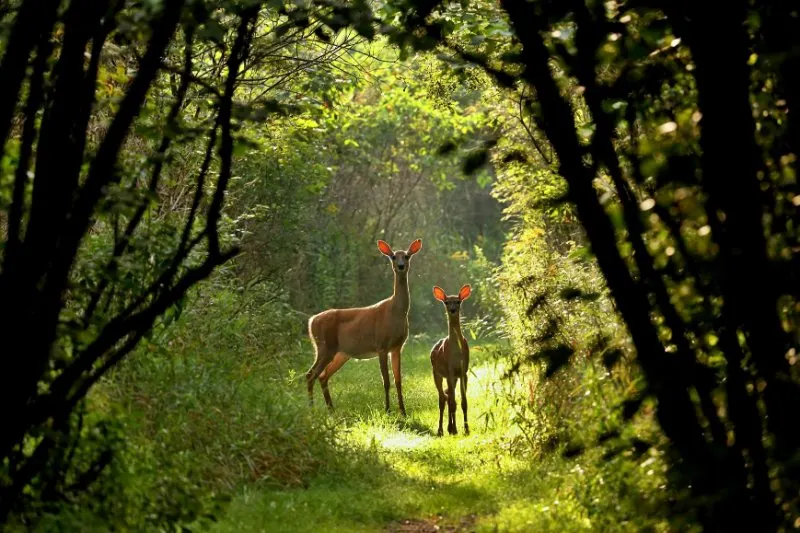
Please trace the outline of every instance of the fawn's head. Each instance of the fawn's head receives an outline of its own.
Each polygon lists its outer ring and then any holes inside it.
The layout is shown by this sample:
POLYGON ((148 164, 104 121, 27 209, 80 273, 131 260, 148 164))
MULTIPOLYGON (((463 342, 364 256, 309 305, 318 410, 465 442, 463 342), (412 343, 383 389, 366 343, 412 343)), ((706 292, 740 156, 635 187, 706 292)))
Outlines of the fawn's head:
POLYGON ((433 290, 434 298, 442 302, 443 303, 448 314, 453 315, 459 315, 461 303, 469 297, 471 293, 471 286, 467 284, 462 287, 457 295, 446 295, 444 290, 438 286, 434 286, 433 290))
POLYGON ((421 250, 422 244, 420 239, 417 239, 411 243, 407 251, 393 251, 391 247, 385 241, 381 240, 376 241, 380 252, 389 258, 392 263, 393 270, 398 273, 404 273, 408 271, 410 267, 410 260, 412 256, 421 250))

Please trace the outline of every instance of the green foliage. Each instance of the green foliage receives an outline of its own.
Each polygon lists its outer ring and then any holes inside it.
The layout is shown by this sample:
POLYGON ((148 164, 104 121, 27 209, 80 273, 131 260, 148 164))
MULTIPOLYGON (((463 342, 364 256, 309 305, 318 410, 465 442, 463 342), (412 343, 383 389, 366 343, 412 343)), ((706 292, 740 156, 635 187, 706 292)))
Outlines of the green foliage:
MULTIPOLYGON (((325 92, 325 104, 308 108, 303 114, 274 120, 268 129, 251 128, 248 134, 262 149, 242 156, 240 169, 244 177, 233 183, 232 205, 242 223, 245 254, 238 262, 242 277, 278 279, 287 286, 295 309, 311 314, 333 307, 366 306, 391 294, 391 270, 375 248, 376 239, 386 240, 401 250, 415 238, 423 238, 423 252, 412 261, 411 284, 413 306, 411 321, 413 330, 437 331, 441 329, 441 307, 429 296, 433 284, 479 283, 489 275, 489 262, 498 260, 503 236, 499 204, 491 195, 491 169, 467 179, 461 172, 461 157, 473 144, 472 137, 484 135, 488 120, 474 94, 458 106, 441 107, 429 92, 432 59, 424 56, 402 65, 391 62, 391 52, 379 43, 368 50, 377 57, 370 64, 371 79, 337 79, 337 92, 325 92), (438 147, 455 140, 464 146, 447 157, 440 157, 438 147), (484 266, 478 271, 468 270, 476 258, 484 266)), ((482 308, 482 295, 469 305, 468 313, 494 323, 490 307, 482 308)))
MULTIPOLYGON (((501 173, 496 191, 505 201, 507 215, 516 221, 495 280, 504 296, 502 300, 504 315, 502 328, 514 347, 510 394, 517 395, 511 403, 518 410, 515 422, 523 428, 535 453, 549 453, 559 444, 590 443, 601 434, 620 430, 622 420, 618 408, 624 400, 637 394, 642 385, 638 370, 630 359, 631 350, 626 332, 605 290, 604 282, 596 264, 587 258, 582 231, 571 220, 567 206, 557 211, 548 206, 532 209, 537 201, 559 191, 558 177, 542 175, 533 187, 519 177, 523 174, 518 166, 512 166, 501 173), (603 364, 608 353, 626 353, 619 364, 603 364)), ((652 422, 649 418, 643 429, 650 432, 652 422)))
POLYGON ((340 452, 334 442, 333 426, 308 409, 297 382, 297 354, 305 324, 288 306, 286 292, 266 282, 246 287, 224 273, 191 294, 183 304, 183 311, 171 326, 158 328, 138 350, 91 394, 88 410, 101 421, 115 419, 117 440, 112 467, 73 505, 57 507, 58 513, 35 522, 43 529, 93 523, 94 527, 141 531, 187 525, 218 516, 222 505, 234 489, 246 485, 253 487, 294 487, 304 485, 325 463, 324 457, 340 452))

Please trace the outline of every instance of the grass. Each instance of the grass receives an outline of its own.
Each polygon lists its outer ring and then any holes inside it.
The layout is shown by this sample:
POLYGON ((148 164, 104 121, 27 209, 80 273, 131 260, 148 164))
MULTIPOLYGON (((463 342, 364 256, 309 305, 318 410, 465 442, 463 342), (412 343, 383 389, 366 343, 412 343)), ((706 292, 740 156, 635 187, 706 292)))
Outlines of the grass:
MULTIPOLYGON (((612 483, 605 485, 598 469, 586 474, 579 464, 553 456, 537 460, 509 452, 510 445, 520 438, 510 420, 511 413, 495 388, 502 370, 497 345, 473 345, 471 375, 468 392, 471 436, 463 436, 463 423, 459 407, 458 436, 437 437, 438 401, 431 374, 428 343, 410 341, 403 353, 404 390, 408 419, 396 415, 396 396, 392 387, 392 414, 383 413, 383 392, 377 359, 349 362, 329 381, 336 412, 331 415, 325 410, 318 385, 315 389, 315 407, 318 417, 331 417, 338 434, 337 451, 320 459, 324 466, 303 488, 282 489, 247 486, 240 489, 212 531, 219 533, 328 531, 333 532, 363 532, 386 531, 407 520, 420 520, 443 527, 468 525, 470 531, 640 531, 642 523, 629 520, 636 501, 623 508, 612 483)), ((285 370, 301 377, 311 358, 310 352, 306 360, 297 360, 297 367, 285 370)), ((299 401, 303 401, 302 379, 295 380, 299 401)), ((650 530, 665 530, 666 526, 656 521, 650 530)))

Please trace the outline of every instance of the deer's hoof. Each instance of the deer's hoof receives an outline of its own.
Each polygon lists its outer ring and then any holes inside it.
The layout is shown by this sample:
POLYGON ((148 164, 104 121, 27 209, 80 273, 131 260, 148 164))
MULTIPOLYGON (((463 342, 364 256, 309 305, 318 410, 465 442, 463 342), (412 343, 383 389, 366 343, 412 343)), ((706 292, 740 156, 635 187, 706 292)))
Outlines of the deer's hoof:
POLYGON ((466 424, 464 430, 464 435, 469 435, 470 433, 469 427, 466 424))
POLYGON ((438 429, 437 436, 442 437, 443 435, 443 431, 442 427, 439 427, 438 429))
POLYGON ((451 435, 457 435, 457 429, 454 427, 448 427, 448 433, 451 435))

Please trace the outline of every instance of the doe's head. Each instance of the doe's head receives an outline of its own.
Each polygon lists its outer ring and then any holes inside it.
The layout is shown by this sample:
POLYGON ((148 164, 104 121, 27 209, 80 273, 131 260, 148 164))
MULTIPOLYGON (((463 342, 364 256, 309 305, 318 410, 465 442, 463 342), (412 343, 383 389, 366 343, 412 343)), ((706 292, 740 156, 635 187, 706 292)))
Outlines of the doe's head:
POLYGON ((469 297, 471 293, 471 286, 467 284, 462 287, 457 295, 452 295, 448 296, 443 289, 437 286, 434 286, 433 291, 434 298, 443 303, 448 314, 453 315, 457 315, 460 311, 461 303, 469 297))
POLYGON ((389 244, 382 240, 378 240, 377 244, 379 251, 390 259, 392 263, 393 271, 400 273, 404 273, 408 271, 410 267, 410 260, 412 256, 421 250, 422 246, 421 239, 415 239, 409 246, 407 250, 393 251, 389 244))

